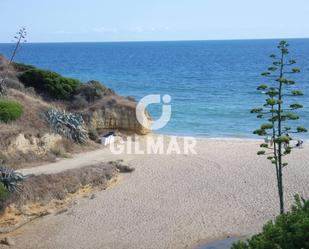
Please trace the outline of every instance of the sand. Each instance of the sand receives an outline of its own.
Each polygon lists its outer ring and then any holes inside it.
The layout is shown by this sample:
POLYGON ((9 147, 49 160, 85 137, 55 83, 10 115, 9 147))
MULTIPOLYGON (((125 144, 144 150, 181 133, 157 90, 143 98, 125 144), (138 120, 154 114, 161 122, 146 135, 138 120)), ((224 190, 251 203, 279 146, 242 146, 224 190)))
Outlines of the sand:
MULTIPOLYGON (((96 194, 96 198, 81 200, 67 212, 57 215, 50 215, 37 220, 25 226, 12 235, 17 245, 11 248, 34 249, 42 248, 47 249, 142 249, 159 249, 168 248, 173 249, 192 248, 201 241, 209 241, 229 235, 236 236, 250 235, 259 231, 264 223, 278 214, 278 203, 274 168, 265 158, 256 156, 259 142, 251 140, 223 140, 199 139, 197 143, 197 155, 128 155, 124 154, 116 156, 127 161, 136 168, 135 172, 125 175, 120 183, 113 187, 96 194)), ((309 198, 309 144, 305 143, 304 149, 296 149, 288 159, 295 161, 284 170, 284 179, 287 207, 291 204, 295 193, 301 193, 305 198, 309 198)), ((55 164, 48 165, 35 169, 27 169, 27 173, 43 173, 51 170, 54 165, 57 170, 73 167, 74 163, 83 161, 78 166, 88 161, 105 160, 113 158, 108 149, 105 149, 61 161, 55 164)))

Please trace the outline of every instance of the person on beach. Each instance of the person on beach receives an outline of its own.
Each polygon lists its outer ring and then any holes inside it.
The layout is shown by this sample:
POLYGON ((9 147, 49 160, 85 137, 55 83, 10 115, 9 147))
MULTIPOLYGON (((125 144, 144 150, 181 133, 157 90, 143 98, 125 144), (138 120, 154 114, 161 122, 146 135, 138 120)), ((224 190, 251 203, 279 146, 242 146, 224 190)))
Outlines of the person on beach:
POLYGON ((303 142, 302 140, 298 140, 297 145, 296 143, 296 148, 300 148, 298 149, 302 148, 303 142))

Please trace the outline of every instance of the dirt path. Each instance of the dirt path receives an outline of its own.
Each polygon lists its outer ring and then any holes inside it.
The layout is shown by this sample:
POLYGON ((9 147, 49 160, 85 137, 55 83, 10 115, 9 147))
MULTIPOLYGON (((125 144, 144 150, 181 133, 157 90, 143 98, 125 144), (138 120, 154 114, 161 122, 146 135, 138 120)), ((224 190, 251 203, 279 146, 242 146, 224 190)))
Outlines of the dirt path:
POLYGON ((133 156, 125 155, 114 155, 106 148, 100 149, 93 151, 77 154, 73 156, 73 158, 64 159, 60 159, 59 161, 53 163, 49 163, 41 166, 17 170, 25 175, 32 174, 38 175, 39 174, 49 174, 58 173, 65 170, 83 167, 95 164, 101 162, 106 162, 115 160, 124 159, 128 161, 132 160, 133 156))

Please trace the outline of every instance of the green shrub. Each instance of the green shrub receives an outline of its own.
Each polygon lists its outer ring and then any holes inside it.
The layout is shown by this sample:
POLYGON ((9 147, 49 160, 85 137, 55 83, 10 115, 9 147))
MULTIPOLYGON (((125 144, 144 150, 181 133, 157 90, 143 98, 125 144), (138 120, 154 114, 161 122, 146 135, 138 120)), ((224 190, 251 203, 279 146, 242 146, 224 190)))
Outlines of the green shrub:
POLYGON ((97 130, 94 128, 90 128, 88 131, 88 135, 91 140, 96 142, 97 140, 98 142, 99 136, 97 130))
POLYGON ((14 101, 4 100, 0 100, 0 121, 5 122, 13 121, 19 118, 23 112, 23 106, 20 104, 14 101))
POLYGON ((17 72, 21 72, 26 71, 31 69, 35 69, 35 67, 31 65, 20 63, 12 62, 12 65, 17 72))
POLYGON ((96 101, 103 98, 103 97, 108 96, 115 93, 111 90, 112 89, 105 87, 101 82, 92 80, 84 84, 81 84, 76 90, 76 91, 73 96, 72 100, 72 107, 83 108, 96 101))
POLYGON ((47 97, 58 99, 69 99, 69 98, 81 84, 79 80, 64 77, 54 72, 46 70, 36 69, 31 69, 22 73, 18 76, 19 80, 27 87, 32 87, 39 93, 41 93, 47 97))
POLYGON ((0 183, 0 210, 1 212, 4 208, 5 201, 6 201, 9 195, 8 191, 7 191, 2 183, 0 183))
POLYGON ((296 199, 296 205, 292 207, 291 211, 278 216, 274 222, 270 221, 263 227, 263 231, 259 234, 255 235, 250 239, 246 242, 238 242, 233 245, 232 249, 301 249, 305 249, 309 248, 309 201, 301 201, 297 195, 296 199))

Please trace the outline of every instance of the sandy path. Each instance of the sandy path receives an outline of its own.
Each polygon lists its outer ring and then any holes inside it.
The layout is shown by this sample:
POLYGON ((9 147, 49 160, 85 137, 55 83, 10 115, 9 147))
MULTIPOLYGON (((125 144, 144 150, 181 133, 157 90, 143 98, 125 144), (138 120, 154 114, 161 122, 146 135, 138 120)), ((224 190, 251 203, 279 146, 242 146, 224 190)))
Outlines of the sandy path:
MULTIPOLYGON (((20 172, 25 175, 32 174, 38 175, 41 174, 53 174, 70 169, 78 168, 87 166, 95 164, 101 162, 106 162, 116 160, 123 158, 123 155, 117 155, 111 154, 109 150, 106 148, 104 149, 100 149, 93 151, 82 153, 76 155, 72 158, 66 159, 62 159, 57 162, 53 163, 49 163, 44 165, 35 167, 22 169, 18 170, 20 172)), ((134 156, 126 155, 126 161, 131 160, 134 156)))
MULTIPOLYGON (((137 170, 133 173, 125 176, 123 180, 116 186, 96 194, 96 198, 92 200, 82 200, 67 212, 59 215, 49 216, 39 219, 17 231, 14 237, 17 246, 11 248, 34 249, 113 249, 158 249, 169 248, 173 249, 190 248, 200 240, 219 238, 225 235, 247 235, 258 231, 264 222, 273 217, 278 211, 276 187, 273 167, 263 158, 257 157, 258 143, 253 141, 218 141, 217 140, 198 140, 198 155, 144 155, 132 156, 130 162, 137 170)), ((309 176, 309 145, 305 144, 305 149, 295 151, 292 157, 298 161, 285 169, 286 198, 289 205, 294 193, 298 192, 308 198, 309 188, 308 182, 309 176)), ((101 152, 92 152, 87 155, 93 160, 97 160, 96 156, 101 156, 101 152)), ((64 164, 59 161, 59 168, 64 164)), ((125 160, 131 156, 124 155, 125 160)), ((80 160, 87 160, 81 156, 80 160)))

